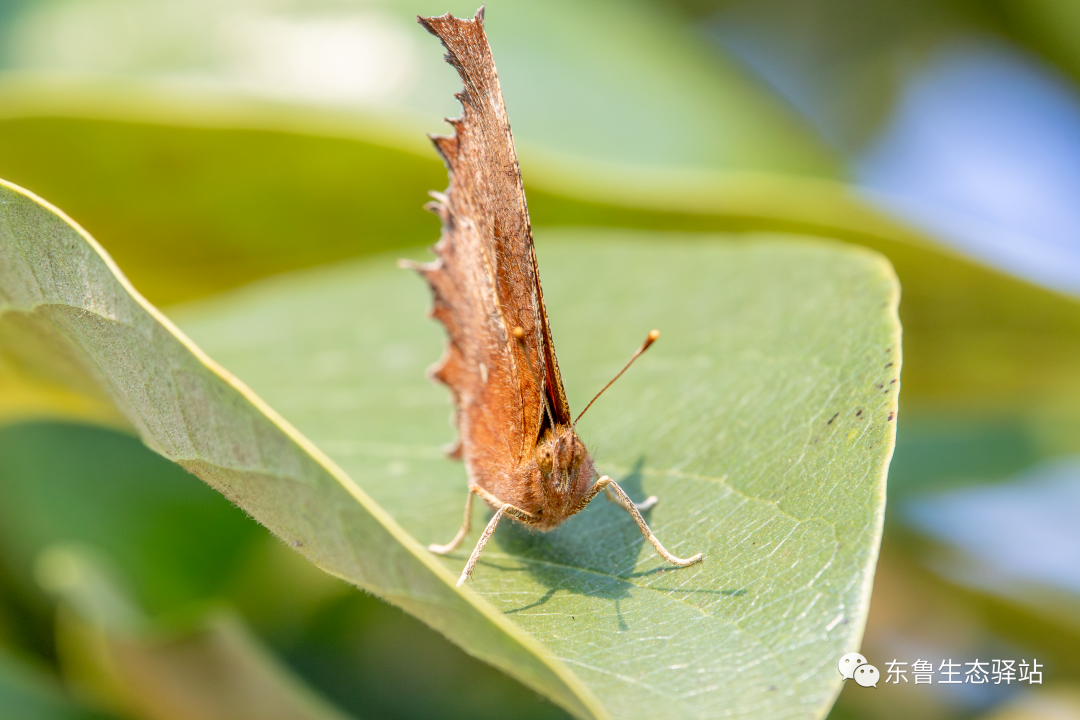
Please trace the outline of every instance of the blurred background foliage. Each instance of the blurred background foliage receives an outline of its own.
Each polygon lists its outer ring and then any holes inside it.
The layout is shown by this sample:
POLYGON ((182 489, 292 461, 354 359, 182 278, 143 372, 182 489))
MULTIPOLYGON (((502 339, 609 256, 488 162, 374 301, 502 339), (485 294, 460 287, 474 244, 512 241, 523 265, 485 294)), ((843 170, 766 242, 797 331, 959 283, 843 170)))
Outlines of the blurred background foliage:
MULTIPOLYGON (((501 0, 488 6, 487 26, 519 148, 534 227, 592 226, 808 233, 872 247, 892 259, 903 285, 904 389, 885 536, 863 652, 884 674, 887 661, 1038 659, 1045 684, 846 687, 831 718, 1080 718, 1080 459, 1080 152, 1080 6, 1066 0, 544 0, 501 0)), ((422 0, 1 0, 0 5, 0 175, 54 202, 95 235, 149 300, 166 308, 274 274, 385 250, 432 243, 438 220, 420 210, 428 190, 445 187, 445 172, 422 136, 456 110, 457 81, 415 14, 471 14, 475 7, 422 0)), ((455 648, 418 622, 310 567, 224 499, 122 432, 113 419, 42 388, 27 388, 0 370, 0 710, 18 718, 415 717, 564 717, 562 711, 455 648)))

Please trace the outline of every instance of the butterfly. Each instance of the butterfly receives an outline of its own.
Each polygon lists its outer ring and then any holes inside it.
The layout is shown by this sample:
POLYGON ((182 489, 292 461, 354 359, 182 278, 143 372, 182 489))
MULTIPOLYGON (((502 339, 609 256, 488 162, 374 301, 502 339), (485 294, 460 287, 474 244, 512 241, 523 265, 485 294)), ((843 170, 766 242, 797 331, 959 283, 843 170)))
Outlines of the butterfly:
MULTIPOLYGON (((437 259, 429 263, 401 262, 425 278, 434 294, 430 315, 443 324, 449 336, 443 357, 428 372, 451 389, 459 438, 448 454, 464 461, 470 482, 462 527, 448 545, 429 545, 431 552, 446 554, 458 548, 469 533, 473 498, 478 495, 495 510, 456 584, 464 585, 503 515, 536 529, 548 531, 583 509, 601 492, 632 514, 644 537, 671 563, 684 567, 702 560, 702 553, 684 560, 669 553, 650 531, 640 512, 656 504, 655 496, 638 505, 608 476, 598 477, 591 457, 575 430, 554 349, 543 297, 520 170, 492 56, 484 29, 482 7, 471 20, 450 16, 418 17, 418 22, 439 39, 447 50, 446 59, 457 71, 465 87, 456 96, 464 109, 461 117, 447 120, 453 127, 452 134, 430 136, 448 170, 449 186, 445 193, 431 192, 435 201, 425 206, 441 217, 442 236, 434 248, 437 259)), ((619 374, 604 387, 605 391, 660 334, 654 330, 619 374)))

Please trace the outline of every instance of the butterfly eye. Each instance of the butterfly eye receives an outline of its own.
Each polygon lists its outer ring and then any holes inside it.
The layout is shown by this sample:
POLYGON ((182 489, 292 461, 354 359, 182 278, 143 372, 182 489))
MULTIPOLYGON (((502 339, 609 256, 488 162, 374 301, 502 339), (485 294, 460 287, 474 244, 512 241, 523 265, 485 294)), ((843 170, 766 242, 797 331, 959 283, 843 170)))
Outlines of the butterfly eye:
POLYGON ((551 449, 546 443, 537 448, 535 455, 538 467, 545 474, 550 474, 553 467, 553 457, 551 449))

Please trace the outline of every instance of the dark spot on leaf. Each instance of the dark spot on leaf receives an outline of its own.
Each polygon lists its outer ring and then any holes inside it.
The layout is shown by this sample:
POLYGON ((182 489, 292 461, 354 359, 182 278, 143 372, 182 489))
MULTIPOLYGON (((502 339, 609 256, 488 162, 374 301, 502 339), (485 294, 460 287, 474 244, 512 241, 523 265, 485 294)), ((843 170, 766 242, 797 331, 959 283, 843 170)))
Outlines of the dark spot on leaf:
POLYGON ((832 416, 827 422, 828 425, 831 425, 835 419, 839 416, 839 412, 838 412, 832 416))
POLYGON ((892 379, 891 381, 890 379, 890 384, 893 384, 897 382, 897 380, 896 379, 892 379))
POLYGON ((779 688, 775 685, 770 685, 768 689, 770 691, 775 691, 779 688))
POLYGON ((894 419, 895 415, 895 413, 894 412, 890 412, 888 415, 887 421, 891 421, 894 419))
POLYGON ((884 387, 884 383, 879 383, 876 387, 879 389, 883 388, 884 387))
POLYGON ((883 367, 887 368, 893 366, 894 364, 893 362, 889 362, 883 367))
POLYGON ((864 410, 860 409, 856 412, 856 417, 858 417, 862 415, 863 411, 864 410))

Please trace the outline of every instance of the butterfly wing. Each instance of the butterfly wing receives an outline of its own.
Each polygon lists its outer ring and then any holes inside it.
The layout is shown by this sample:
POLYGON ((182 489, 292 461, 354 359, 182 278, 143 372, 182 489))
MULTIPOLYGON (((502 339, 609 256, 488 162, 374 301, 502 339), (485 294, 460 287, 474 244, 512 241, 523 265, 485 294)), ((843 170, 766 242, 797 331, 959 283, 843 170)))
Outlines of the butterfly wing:
POLYGON ((442 235, 434 249, 438 260, 415 268, 429 281, 434 297, 431 315, 444 324, 449 336, 443 358, 432 368, 432 374, 451 388, 459 434, 457 454, 465 459, 472 480, 493 489, 485 478, 504 477, 533 453, 539 435, 548 424, 569 424, 570 413, 554 352, 539 279, 528 214, 518 162, 496 72, 484 30, 482 9, 471 20, 446 16, 417 19, 444 43, 447 61, 457 69, 465 88, 457 95, 463 109, 462 117, 449 121, 455 130, 450 136, 431 136, 448 169, 449 186, 445 194, 432 193, 437 202, 428 205, 442 220, 442 235), (524 329, 522 344, 512 335, 515 326, 524 329))

